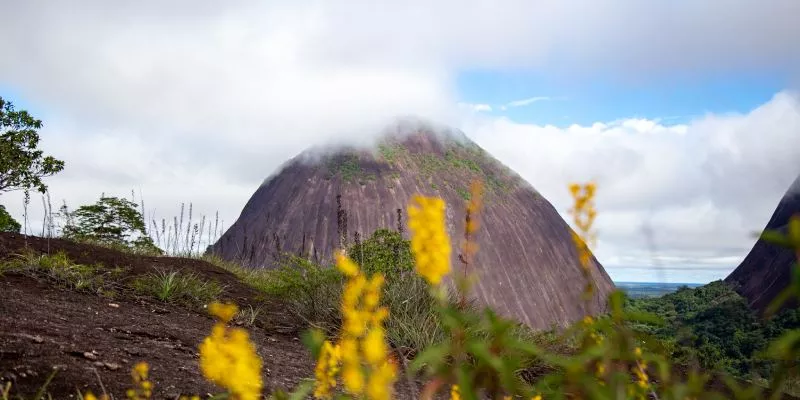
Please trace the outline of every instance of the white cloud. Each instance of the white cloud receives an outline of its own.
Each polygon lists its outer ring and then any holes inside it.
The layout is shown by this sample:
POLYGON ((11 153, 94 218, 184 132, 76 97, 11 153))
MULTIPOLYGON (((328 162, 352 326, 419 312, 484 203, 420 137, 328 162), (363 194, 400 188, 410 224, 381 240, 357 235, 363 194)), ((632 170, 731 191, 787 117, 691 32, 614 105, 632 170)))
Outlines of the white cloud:
POLYGON ((465 103, 461 102, 457 104, 461 108, 467 109, 472 111, 475 112, 490 112, 494 109, 491 105, 487 104, 479 104, 465 103))
POLYGON ((507 107, 517 107, 526 106, 537 102, 550 100, 550 97, 542 96, 532 97, 524 99, 512 101, 504 105, 507 107))
MULTIPOLYGON (((476 141, 527 179, 569 219, 566 212, 570 202, 565 182, 595 180, 599 185, 597 227, 600 238, 597 250, 598 257, 614 273, 616 267, 649 265, 651 258, 644 229, 651 229, 657 259, 663 267, 672 269, 689 266, 706 269, 712 264, 720 267, 713 276, 724 277, 744 257, 754 241, 753 233, 762 230, 781 197, 800 173, 800 101, 795 94, 779 93, 767 103, 745 114, 708 115, 684 125, 662 125, 654 121, 635 119, 563 128, 516 123, 506 118, 475 117, 464 127, 476 141)), ((628 272, 617 270, 618 274, 628 276, 628 272)))

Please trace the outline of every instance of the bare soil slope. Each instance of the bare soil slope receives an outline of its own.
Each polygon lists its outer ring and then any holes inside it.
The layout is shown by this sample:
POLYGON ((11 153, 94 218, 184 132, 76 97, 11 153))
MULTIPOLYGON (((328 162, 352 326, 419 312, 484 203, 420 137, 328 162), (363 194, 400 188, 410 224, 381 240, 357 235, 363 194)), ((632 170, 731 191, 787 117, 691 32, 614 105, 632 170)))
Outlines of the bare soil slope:
MULTIPOLYGON (((389 135, 372 151, 345 149, 325 155, 309 151, 290 161, 258 189, 247 203, 238 219, 211 249, 215 254, 251 267, 273 267, 279 253, 289 252, 305 256, 323 263, 330 262, 334 250, 352 242, 356 234, 366 238, 378 228, 403 229, 407 237, 405 209, 412 195, 416 193, 440 196, 447 202, 448 231, 457 247, 464 225, 464 206, 471 180, 478 179, 485 181, 486 191, 482 225, 477 237, 481 249, 473 266, 479 273, 480 282, 475 288, 476 298, 506 316, 515 318, 537 329, 566 325, 587 315, 604 311, 607 296, 614 286, 603 267, 592 257, 593 280, 597 289, 588 309, 580 299, 584 281, 569 227, 554 207, 529 184, 459 132, 438 135, 425 128, 413 127, 414 133, 407 135, 402 130, 389 135), (398 209, 402 211, 398 227, 398 209)), ((459 273, 458 251, 454 251, 452 263, 455 271, 459 273)))
MULTIPOLYGON (((742 262, 725 280, 736 285, 739 293, 747 299, 751 307, 762 312, 782 290, 786 288, 791 279, 791 268, 797 257, 791 250, 782 248, 759 239, 742 262)), ((791 216, 800 213, 800 177, 799 175, 779 203, 764 230, 785 230, 791 216)))
MULTIPOLYGON (((202 310, 161 303, 121 290, 112 298, 60 288, 42 280, 23 275, 10 273, 0 276, 0 382, 12 382, 12 393, 30 395, 36 392, 54 368, 59 369, 48 389, 56 399, 74 398, 78 390, 92 389, 96 394, 101 391, 100 382, 117 398, 122 398, 130 383, 130 368, 141 359, 150 363, 155 399, 175 399, 180 394, 201 394, 222 392, 200 377, 197 346, 210 331, 214 321, 202 310)), ((280 305, 260 299, 257 292, 239 282, 235 276, 203 261, 173 258, 139 257, 103 248, 53 239, 49 240, 13 234, 0 234, 0 260, 8 260, 28 248, 40 253, 65 251, 74 262, 93 265, 99 262, 104 268, 125 267, 123 281, 151 271, 156 267, 171 270, 190 270, 226 286, 224 297, 241 305, 261 306, 264 311, 254 325, 248 328, 264 363, 264 381, 268 388, 293 387, 302 379, 313 375, 313 360, 297 338, 297 330, 282 314, 280 305)))

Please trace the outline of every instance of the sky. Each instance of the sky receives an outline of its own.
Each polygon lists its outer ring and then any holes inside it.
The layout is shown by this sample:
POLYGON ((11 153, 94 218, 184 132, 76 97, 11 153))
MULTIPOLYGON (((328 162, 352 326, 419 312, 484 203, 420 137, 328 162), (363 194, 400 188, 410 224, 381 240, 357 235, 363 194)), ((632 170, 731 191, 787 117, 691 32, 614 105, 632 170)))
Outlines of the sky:
MULTIPOLYGON (((93 0, 63 2, 0 0, 0 96, 43 120, 41 148, 66 162, 65 172, 48 179, 53 200, 74 206, 95 201, 101 194, 125 196, 142 193, 149 219, 176 216, 182 202, 193 202, 195 215, 218 213, 230 226, 252 193, 279 165, 309 146, 343 142, 367 143, 396 116, 413 115, 456 127, 525 178, 567 217, 567 182, 594 180, 599 184, 596 255, 615 281, 707 282, 725 277, 743 258, 789 185, 800 173, 800 57, 800 2, 792 0, 665 1, 606 0, 342 1, 143 1, 121 3, 93 0)), ((23 219, 22 193, 6 193, 0 199, 16 218, 23 219)), ((41 200, 34 197, 28 218, 33 231, 41 230, 41 200)))

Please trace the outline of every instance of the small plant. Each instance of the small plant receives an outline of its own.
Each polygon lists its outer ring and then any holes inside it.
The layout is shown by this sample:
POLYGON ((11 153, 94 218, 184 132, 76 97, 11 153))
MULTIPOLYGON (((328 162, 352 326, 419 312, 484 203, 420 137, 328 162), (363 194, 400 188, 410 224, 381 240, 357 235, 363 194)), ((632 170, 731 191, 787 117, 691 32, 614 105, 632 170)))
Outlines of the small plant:
POLYGON ((248 327, 254 326, 258 318, 262 311, 262 307, 253 307, 252 305, 248 305, 247 308, 243 308, 239 310, 232 320, 234 325, 242 325, 248 327))
POLYGON ((214 281, 205 279, 194 273, 179 271, 158 270, 133 279, 131 285, 137 292, 152 296, 164 302, 171 302, 195 305, 201 305, 217 299, 222 295, 224 288, 214 281))
POLYGON ((14 272, 25 274, 33 277, 42 278, 62 287, 82 291, 100 293, 105 292, 116 284, 123 270, 118 269, 104 270, 101 265, 85 265, 72 262, 63 251, 51 255, 47 254, 39 254, 29 251, 18 255, 12 260, 0 262, 0 274, 14 272))

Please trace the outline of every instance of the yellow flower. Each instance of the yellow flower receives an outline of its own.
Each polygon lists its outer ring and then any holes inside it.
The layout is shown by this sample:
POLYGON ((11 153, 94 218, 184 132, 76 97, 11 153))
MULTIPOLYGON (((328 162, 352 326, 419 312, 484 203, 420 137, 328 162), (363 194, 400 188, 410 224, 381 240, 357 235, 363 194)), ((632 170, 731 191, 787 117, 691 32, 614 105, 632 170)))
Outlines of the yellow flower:
POLYGON ((342 372, 342 378, 344 382, 345 387, 350 393, 355 394, 362 394, 364 387, 364 379, 363 372, 359 365, 344 365, 342 372))
POLYGON ((383 329, 378 327, 369 331, 366 336, 363 342, 363 353, 366 361, 371 364, 377 364, 385 359, 387 352, 387 347, 384 334, 383 329))
MULTIPOLYGON (((211 334, 200 344, 200 366, 202 374, 210 381, 229 390, 233 398, 239 400, 254 400, 259 398, 262 388, 261 369, 262 363, 246 330, 235 328, 226 328, 223 322, 219 322, 212 327, 211 334)), ((236 308, 226 305, 211 312, 217 311, 219 319, 223 320, 236 308)))
POLYGON ((594 289, 592 281, 588 280, 591 256, 588 242, 594 242, 594 234, 591 230, 596 215, 593 200, 597 186, 593 183, 589 183, 582 185, 573 183, 569 186, 569 190, 573 198, 574 202, 573 208, 569 210, 573 217, 573 223, 577 231, 572 232, 573 241, 578 253, 579 261, 583 269, 583 274, 587 277, 588 283, 585 290, 585 294, 588 295, 592 293, 594 289))
POLYGON ((460 391, 459 385, 452 385, 451 390, 451 400, 461 400, 460 391))
POLYGON ((315 369, 316 385, 314 393, 315 398, 329 399, 331 396, 331 391, 336 385, 336 375, 338 372, 341 355, 340 346, 335 346, 326 340, 323 344, 322 350, 315 369))
POLYGON ((128 389, 126 392, 127 397, 131 400, 145 400, 151 398, 153 385, 148 379, 149 367, 147 363, 142 361, 135 364, 131 371, 131 375, 134 386, 134 388, 128 389))
POLYGON ((542 400, 542 396, 541 395, 537 395, 531 398, 533 399, 530 400, 542 400))
POLYGON ((360 273, 359 267, 354 262, 344 255, 341 251, 336 254, 336 261, 338 269, 344 274, 349 277, 354 277, 360 273))
POLYGON ((209 305, 209 312, 223 322, 227 323, 235 316, 238 311, 237 305, 233 304, 226 304, 215 302, 209 305))
POLYGON ((396 376, 396 366, 391 362, 387 360, 375 368, 370 375, 367 387, 367 395, 370 400, 390 400, 392 392, 391 390, 393 382, 396 376))
MULTIPOLYGON (((361 273, 359 267, 342 253, 337 254, 337 266, 348 278, 344 287, 341 301, 342 325, 342 336, 337 347, 341 358, 341 378, 345 389, 352 394, 359 395, 366 393, 368 400, 390 399, 395 376, 394 367, 387 363, 389 349, 382 324, 388 315, 388 309, 380 306, 380 296, 385 280, 382 274, 376 274, 369 279, 361 273)), ((323 372, 323 360, 319 360, 315 396, 324 397, 329 394, 329 387, 335 384, 335 379, 328 369, 323 372)))
POLYGON ((134 365, 133 371, 134 379, 142 380, 146 380, 148 376, 149 369, 149 365, 145 362, 142 361, 134 365))
POLYGON ((411 241, 411 248, 415 258, 417 272, 432 285, 436 286, 440 284, 443 277, 450 272, 450 262, 451 250, 449 237, 446 230, 445 221, 445 202, 440 198, 434 197, 430 198, 415 194, 408 208, 409 228, 412 234, 411 241))
POLYGON ((605 373, 605 368, 604 364, 600 363, 599 363, 596 368, 596 372, 598 377, 600 377, 604 375, 605 373))

